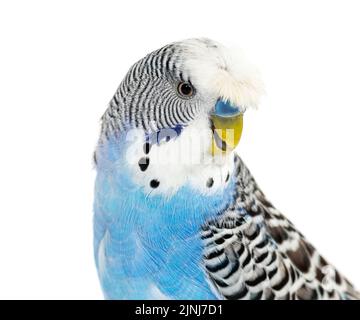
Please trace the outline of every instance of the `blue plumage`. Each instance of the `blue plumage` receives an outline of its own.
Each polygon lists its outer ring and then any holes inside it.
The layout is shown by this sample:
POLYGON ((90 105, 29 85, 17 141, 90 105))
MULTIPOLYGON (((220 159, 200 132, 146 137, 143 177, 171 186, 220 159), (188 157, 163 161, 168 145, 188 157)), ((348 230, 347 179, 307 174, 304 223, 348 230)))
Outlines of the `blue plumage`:
POLYGON ((196 193, 186 185, 170 198, 159 195, 146 195, 140 186, 135 185, 125 168, 124 157, 126 146, 122 139, 113 139, 100 145, 97 151, 97 162, 98 172, 96 183, 94 208, 95 214, 94 226, 95 232, 95 255, 103 290, 107 298, 118 299, 152 299, 159 298, 156 292, 160 291, 166 297, 174 299, 215 299, 216 297, 211 290, 201 265, 202 247, 199 230, 201 225, 208 219, 214 216, 229 204, 231 195, 232 183, 228 184, 227 188, 215 195, 209 196, 196 193))

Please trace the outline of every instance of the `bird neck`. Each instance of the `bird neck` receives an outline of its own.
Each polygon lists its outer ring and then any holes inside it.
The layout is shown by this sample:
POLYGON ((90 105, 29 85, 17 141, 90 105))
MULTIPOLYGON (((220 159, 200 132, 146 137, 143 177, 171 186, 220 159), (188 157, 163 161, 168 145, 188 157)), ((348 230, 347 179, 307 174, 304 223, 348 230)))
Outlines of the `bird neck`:
MULTIPOLYGON (((134 170, 141 174, 137 161, 133 166, 126 162, 125 156, 127 149, 120 140, 109 140, 99 145, 96 153, 97 163, 97 178, 96 185, 98 201, 106 206, 107 219, 115 220, 122 225, 121 231, 125 234, 138 230, 148 238, 153 234, 168 235, 173 238, 175 234, 182 238, 196 234, 204 223, 222 212, 232 203, 234 196, 234 180, 231 171, 229 177, 223 176, 227 180, 223 187, 211 192, 202 192, 188 183, 181 185, 176 191, 171 194, 159 192, 150 192, 134 178, 134 170), (155 232, 155 228, 161 228, 162 232, 155 232)), ((150 186, 153 179, 150 175, 147 180, 150 186)), ((205 176, 204 183, 205 188, 209 177, 205 176)), ((161 185, 162 179, 156 178, 161 185)))

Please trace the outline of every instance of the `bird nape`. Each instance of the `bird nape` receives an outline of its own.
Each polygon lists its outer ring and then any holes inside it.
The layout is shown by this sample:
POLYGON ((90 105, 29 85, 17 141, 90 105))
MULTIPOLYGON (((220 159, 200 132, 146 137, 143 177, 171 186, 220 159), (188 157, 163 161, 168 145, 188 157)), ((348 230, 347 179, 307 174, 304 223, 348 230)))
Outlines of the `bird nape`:
POLYGON ((132 66, 119 86, 102 117, 101 133, 94 157, 97 173, 94 202, 94 252, 99 277, 105 297, 109 299, 356 299, 360 297, 348 280, 326 261, 293 225, 268 201, 245 165, 235 151, 241 137, 244 114, 247 108, 256 107, 263 92, 263 85, 257 69, 238 51, 233 51, 210 39, 191 39, 170 44, 147 55, 132 66))

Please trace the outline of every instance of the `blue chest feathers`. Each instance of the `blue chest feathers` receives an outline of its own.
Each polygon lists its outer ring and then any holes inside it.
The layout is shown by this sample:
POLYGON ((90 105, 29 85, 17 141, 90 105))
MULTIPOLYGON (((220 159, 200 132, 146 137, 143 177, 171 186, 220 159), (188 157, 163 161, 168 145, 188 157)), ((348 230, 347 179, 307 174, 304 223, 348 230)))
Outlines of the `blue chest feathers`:
POLYGON ((210 196, 194 191, 189 185, 184 185, 172 196, 153 195, 144 193, 143 189, 133 182, 128 171, 122 165, 121 153, 116 146, 108 146, 101 149, 97 167, 98 171, 96 182, 94 206, 95 215, 94 220, 94 241, 95 257, 99 275, 106 298, 116 299, 217 299, 211 289, 202 266, 202 241, 200 237, 201 226, 208 219, 215 216, 226 208, 231 199, 233 183, 229 183, 227 187, 220 192, 210 196))

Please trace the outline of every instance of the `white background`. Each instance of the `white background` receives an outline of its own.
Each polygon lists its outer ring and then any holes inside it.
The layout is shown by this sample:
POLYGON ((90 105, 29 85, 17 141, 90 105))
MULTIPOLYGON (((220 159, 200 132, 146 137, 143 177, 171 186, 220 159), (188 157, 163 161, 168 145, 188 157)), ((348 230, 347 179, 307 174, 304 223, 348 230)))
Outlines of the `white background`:
POLYGON ((0 195, 0 298, 91 299, 102 298, 92 257, 92 197, 94 174, 92 166, 92 152, 95 146, 99 129, 99 119, 125 73, 132 63, 154 49, 173 41, 189 37, 206 36, 227 44, 242 47, 262 71, 268 93, 258 111, 249 111, 245 118, 245 129, 239 151, 270 200, 313 242, 315 246, 351 280, 360 288, 359 182, 360 178, 359 126, 360 114, 360 48, 359 35, 360 25, 358 1, 224 1, 90 1, 2 1, 0 5, 0 195))

